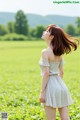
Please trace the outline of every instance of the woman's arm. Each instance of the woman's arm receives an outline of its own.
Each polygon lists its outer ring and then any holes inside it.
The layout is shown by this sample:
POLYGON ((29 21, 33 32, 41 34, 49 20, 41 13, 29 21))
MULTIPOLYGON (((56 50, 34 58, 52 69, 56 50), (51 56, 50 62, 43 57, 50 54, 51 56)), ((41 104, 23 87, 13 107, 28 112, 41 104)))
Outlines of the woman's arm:
POLYGON ((59 74, 61 77, 62 79, 63 77, 64 71, 63 66, 64 62, 62 57, 61 56, 61 61, 59 67, 59 74))
MULTIPOLYGON (((49 66, 44 66, 44 69, 42 79, 41 92, 42 94, 44 92, 49 78, 49 66)), ((48 54, 46 50, 44 51, 42 51, 42 58, 46 60, 48 60, 48 54)))
POLYGON ((59 74, 61 78, 63 78, 64 70, 63 71, 63 66, 60 66, 59 69, 59 74))
POLYGON ((47 72, 45 72, 42 78, 41 91, 40 90, 41 93, 45 92, 45 90, 48 80, 49 76, 47 72))

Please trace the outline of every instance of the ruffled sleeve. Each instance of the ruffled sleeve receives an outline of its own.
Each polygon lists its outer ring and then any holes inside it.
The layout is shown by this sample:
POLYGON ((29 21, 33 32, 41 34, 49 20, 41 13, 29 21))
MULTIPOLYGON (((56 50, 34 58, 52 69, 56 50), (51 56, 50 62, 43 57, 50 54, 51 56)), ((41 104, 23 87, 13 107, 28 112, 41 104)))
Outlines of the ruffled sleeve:
POLYGON ((50 66, 49 61, 48 60, 41 57, 39 61, 39 64, 43 66, 50 66))
POLYGON ((64 59, 62 58, 60 61, 60 66, 63 66, 65 63, 64 59))

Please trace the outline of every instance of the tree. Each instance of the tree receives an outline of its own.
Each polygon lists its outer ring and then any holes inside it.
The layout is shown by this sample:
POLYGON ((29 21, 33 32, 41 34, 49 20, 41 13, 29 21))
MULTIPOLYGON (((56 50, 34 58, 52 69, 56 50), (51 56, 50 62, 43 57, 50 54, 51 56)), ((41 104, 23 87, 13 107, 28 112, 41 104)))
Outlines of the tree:
POLYGON ((78 17, 76 21, 77 27, 77 32, 79 36, 80 34, 80 17, 78 17))
POLYGON ((45 29, 43 26, 37 26, 36 29, 36 37, 41 38, 42 34, 45 29))
POLYGON ((80 28, 80 17, 78 17, 76 21, 77 27, 80 28))
POLYGON ((8 31, 5 26, 1 25, 0 26, 0 35, 4 35, 8 33, 8 31))
POLYGON ((15 27, 15 32, 19 34, 29 35, 28 34, 28 22, 26 16, 22 10, 20 10, 16 13, 15 20, 16 18, 15 27))
POLYGON ((36 37, 36 28, 31 28, 29 32, 30 32, 30 36, 32 37, 36 37))
POLYGON ((10 33, 14 33, 14 22, 8 22, 7 27, 10 33))
POLYGON ((70 35, 75 35, 75 28, 72 24, 68 24, 66 28, 65 29, 66 32, 70 35))

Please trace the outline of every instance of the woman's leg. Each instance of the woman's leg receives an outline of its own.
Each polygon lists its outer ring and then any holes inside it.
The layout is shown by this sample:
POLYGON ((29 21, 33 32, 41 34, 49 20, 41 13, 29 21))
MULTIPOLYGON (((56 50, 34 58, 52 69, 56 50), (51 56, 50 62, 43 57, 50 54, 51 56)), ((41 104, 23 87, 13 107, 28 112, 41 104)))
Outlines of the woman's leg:
POLYGON ((46 115, 46 120, 56 120, 56 108, 55 108, 48 106, 44 106, 45 111, 46 115))
POLYGON ((61 107, 63 108, 58 108, 60 114, 61 120, 70 120, 69 117, 68 111, 68 107, 61 107))

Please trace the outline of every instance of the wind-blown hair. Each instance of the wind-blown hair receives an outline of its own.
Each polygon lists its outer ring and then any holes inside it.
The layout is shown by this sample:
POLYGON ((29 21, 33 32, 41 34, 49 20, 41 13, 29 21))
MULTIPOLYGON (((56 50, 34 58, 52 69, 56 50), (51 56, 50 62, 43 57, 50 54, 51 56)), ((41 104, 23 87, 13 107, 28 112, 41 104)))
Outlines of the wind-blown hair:
POLYGON ((53 53, 58 56, 59 56, 66 53, 67 54, 71 52, 73 47, 74 50, 76 50, 78 45, 76 42, 76 39, 73 37, 69 35, 65 32, 64 33, 63 29, 56 25, 52 25, 54 24, 50 25, 47 27, 47 31, 48 29, 51 34, 49 34, 54 36, 54 37, 51 42, 51 44, 53 47, 53 53))

